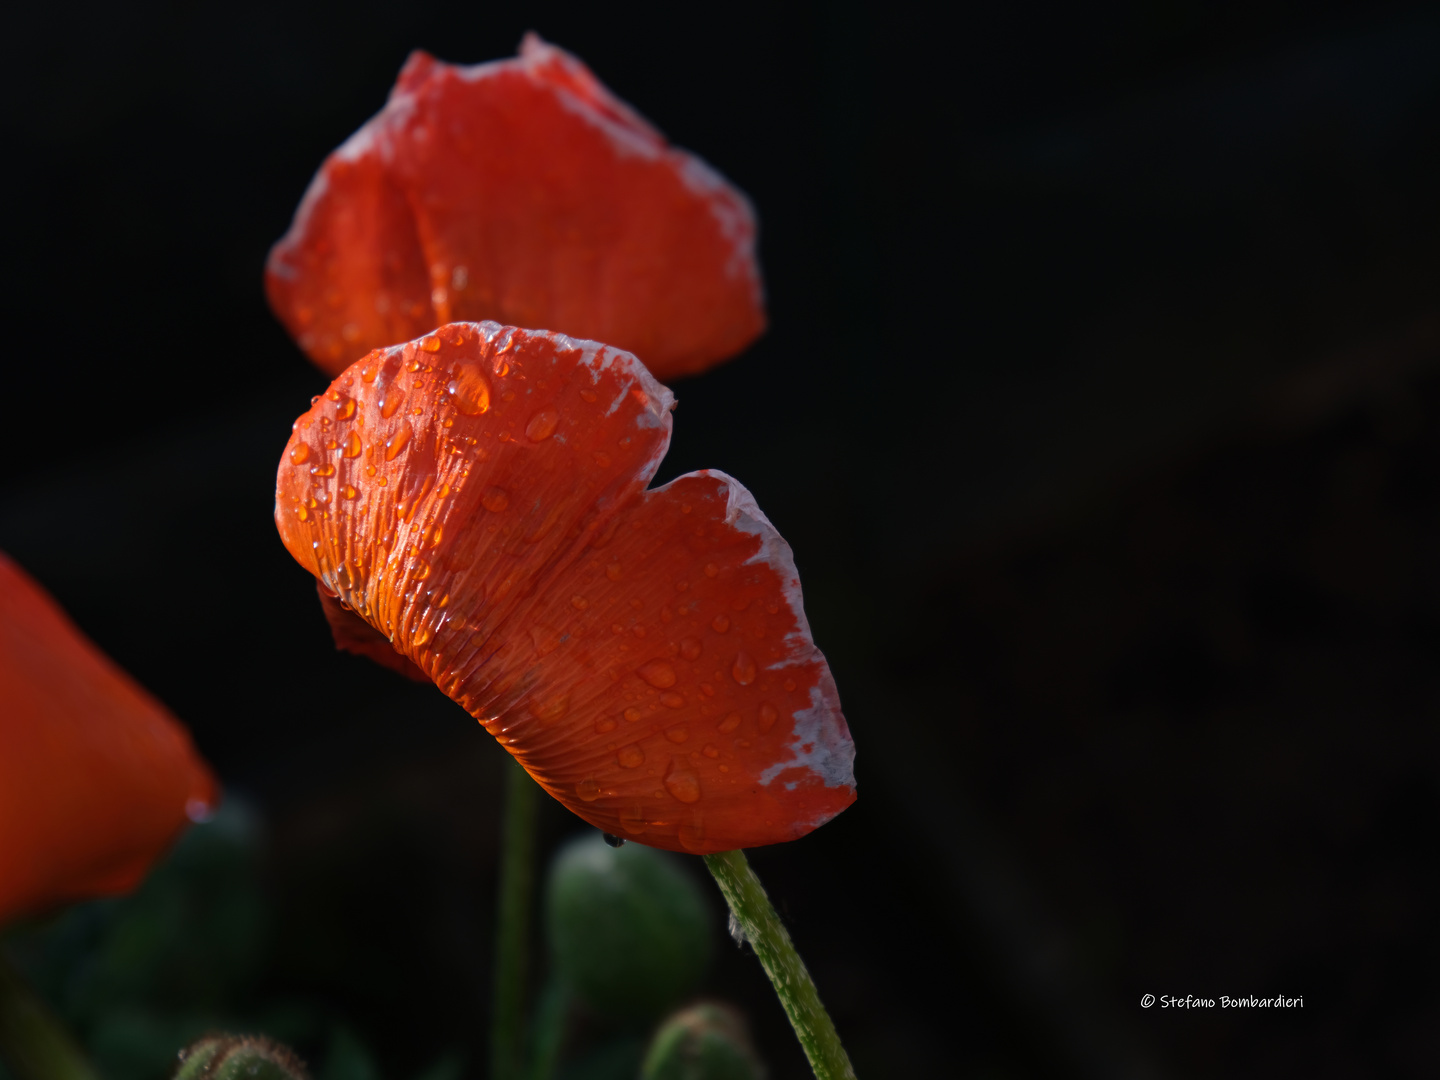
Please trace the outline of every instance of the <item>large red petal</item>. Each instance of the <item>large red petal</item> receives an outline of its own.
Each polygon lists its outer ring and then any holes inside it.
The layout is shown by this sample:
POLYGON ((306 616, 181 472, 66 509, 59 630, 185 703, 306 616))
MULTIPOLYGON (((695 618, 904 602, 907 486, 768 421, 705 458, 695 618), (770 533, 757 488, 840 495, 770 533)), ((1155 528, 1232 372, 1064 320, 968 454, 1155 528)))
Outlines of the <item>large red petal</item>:
POLYGON ((132 889, 192 816, 215 803, 219 789, 178 721, 79 632, 49 596, 16 565, 0 553, 0 923, 66 902, 132 889))
POLYGON ((854 801, 853 749, 827 666, 810 638, 790 551, 739 484, 719 473, 691 474, 655 491, 643 491, 669 444, 671 397, 631 355, 589 342, 486 324, 455 324, 417 342, 373 354, 346 372, 297 424, 277 477, 277 524, 291 553, 491 731, 554 796, 597 827, 659 847, 702 852, 777 842, 803 835, 854 801))
POLYGON ((289 232, 273 250, 266 275, 271 304, 314 361, 333 375, 367 351, 453 319, 493 319, 617 343, 639 355, 660 379, 695 373, 739 352, 764 329, 763 295, 754 250, 756 221, 747 199, 702 161, 665 143, 663 137, 605 89, 578 59, 530 35, 516 59, 466 67, 446 65, 421 52, 411 56, 385 108, 324 163, 289 232), (395 312, 411 314, 421 299, 427 304, 424 320, 396 334, 395 312))

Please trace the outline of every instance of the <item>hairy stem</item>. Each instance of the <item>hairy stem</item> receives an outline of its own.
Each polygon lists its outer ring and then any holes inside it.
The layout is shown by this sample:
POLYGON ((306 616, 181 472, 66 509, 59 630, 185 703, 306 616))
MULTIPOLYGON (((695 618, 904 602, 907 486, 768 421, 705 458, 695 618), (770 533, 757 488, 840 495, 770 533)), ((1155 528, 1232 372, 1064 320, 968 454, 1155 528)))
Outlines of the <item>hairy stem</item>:
POLYGON ((817 1080, 855 1080, 853 1068, 832 1021, 819 998, 815 985, 768 897, 742 851, 736 850, 704 856, 705 863, 717 882, 735 920, 755 952, 772 983, 805 1052, 817 1080))
POLYGON ((98 1080, 96 1072, 64 1027, 13 968, 0 947, 0 1058, 17 1080, 98 1080))
POLYGON ((498 907, 491 1038, 492 1080, 521 1080, 525 1075, 525 998, 535 877, 538 787, 517 761, 510 759, 506 769, 498 907))

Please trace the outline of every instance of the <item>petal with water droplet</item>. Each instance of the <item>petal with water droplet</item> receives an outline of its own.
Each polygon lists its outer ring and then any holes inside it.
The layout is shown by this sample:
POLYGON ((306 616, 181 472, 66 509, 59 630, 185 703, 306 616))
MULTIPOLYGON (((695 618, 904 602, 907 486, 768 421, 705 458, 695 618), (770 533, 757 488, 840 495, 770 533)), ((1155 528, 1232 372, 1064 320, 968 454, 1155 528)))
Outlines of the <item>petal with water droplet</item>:
MULTIPOLYGON (((311 497, 309 485, 346 484, 359 492, 341 514, 301 522, 294 513, 277 513, 277 526, 293 555, 374 628, 371 646, 387 645, 502 736, 504 745, 551 794, 600 830, 680 851, 717 851, 795 839, 833 816, 854 800, 853 749, 828 668, 811 640, 790 551, 741 485, 721 473, 691 473, 655 490, 645 490, 669 443, 671 396, 629 355, 594 343, 486 324, 437 329, 446 365, 415 374, 405 411, 382 416, 386 379, 351 380, 372 451, 321 479, 283 462, 277 473, 277 508, 311 497), (490 408, 474 416, 455 408, 448 386, 467 365, 491 374, 490 408), (526 438, 534 417, 549 412, 565 437, 526 438), (404 452, 386 459, 401 424, 410 426, 404 452), (592 451, 608 446, 613 467, 595 469, 592 451), (692 826, 682 835, 677 799, 692 826), (509 374, 494 375, 501 352, 509 374)), ((381 367, 406 353, 401 345, 380 355, 381 367)))

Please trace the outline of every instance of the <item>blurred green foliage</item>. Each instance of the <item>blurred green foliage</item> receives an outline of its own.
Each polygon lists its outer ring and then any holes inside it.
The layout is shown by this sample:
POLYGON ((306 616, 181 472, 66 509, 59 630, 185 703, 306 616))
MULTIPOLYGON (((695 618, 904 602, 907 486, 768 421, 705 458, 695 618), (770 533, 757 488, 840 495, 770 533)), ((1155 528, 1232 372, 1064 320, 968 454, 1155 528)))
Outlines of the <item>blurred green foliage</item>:
POLYGON ((616 1035, 585 1052, 577 1055, 563 1066, 557 1074, 557 1080, 635 1080, 645 1048, 645 1041, 640 1035, 616 1035))
MULTIPOLYGON (((274 965, 274 909, 264 883, 264 836, 259 817, 241 800, 231 796, 210 821, 193 826, 132 896, 78 904, 46 920, 10 927, 0 942, 16 968, 84 1046, 104 1080, 160 1080, 173 1074, 181 1047, 203 1056, 216 1048, 203 1037, 219 1032, 258 1034, 314 1054, 323 1064, 312 1073, 319 1080, 385 1080, 384 1072, 365 1038, 325 1003, 277 994, 266 980, 274 965)), ((549 865, 544 918, 554 966, 551 981, 536 1003, 536 1080, 635 1080, 650 1047, 649 1060, 726 1062, 725 1047, 710 1047, 707 1034, 667 1019, 652 1039, 647 1033, 698 987, 709 965, 719 927, 713 906, 679 858, 637 844, 611 849, 593 832, 562 847, 549 865)), ((432 1064, 414 1080, 461 1080, 467 1073, 464 1055, 438 1047, 432 1064)), ((757 1073, 717 1071, 654 1071, 655 1080, 751 1080, 757 1073)))
POLYGON ((256 815, 241 801, 231 798, 208 822, 193 826, 132 896, 76 905, 43 923, 19 926, 6 935, 5 945, 16 966, 77 1036, 107 1080, 154 1080, 171 1072, 178 1050, 212 1030, 263 1030, 288 1042, 309 1035, 319 1018, 300 1004, 260 1007, 253 995, 267 958, 268 908, 259 877, 261 833, 256 815))
POLYGON ((670 854, 631 843, 614 849, 593 832, 566 845, 556 854, 548 872, 545 915, 547 935, 558 975, 591 1010, 613 1020, 648 1026, 695 989, 708 968, 713 948, 713 914, 695 881, 670 854))
POLYGON ((676 1013, 660 1026, 650 1044, 641 1069, 641 1080, 760 1080, 764 1071, 754 1054, 743 1018, 734 1009, 714 1004, 700 1004, 676 1013))
MULTIPOLYGON (((374 1055, 331 1011, 316 1002, 267 994, 263 982, 272 960, 272 907, 262 881, 263 831, 257 815, 243 800, 231 796, 209 821, 192 826, 132 896, 78 904, 44 921, 11 927, 0 942, 17 968, 78 1039, 105 1080, 161 1080, 172 1072, 180 1049, 215 1031, 261 1033, 288 1045, 328 1047, 320 1080, 381 1080, 374 1055)), ((460 1062, 444 1057, 421 1080, 459 1080, 460 1062)), ((0 1080, 10 1079, 0 1065, 0 1080)))

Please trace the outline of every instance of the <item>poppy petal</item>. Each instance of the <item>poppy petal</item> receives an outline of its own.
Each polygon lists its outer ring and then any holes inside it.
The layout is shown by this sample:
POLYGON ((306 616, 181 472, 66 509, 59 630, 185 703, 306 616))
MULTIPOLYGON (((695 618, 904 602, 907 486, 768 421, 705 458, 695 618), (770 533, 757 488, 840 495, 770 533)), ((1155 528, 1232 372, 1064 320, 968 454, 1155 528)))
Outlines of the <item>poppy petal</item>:
POLYGON ((377 343, 411 339, 437 324, 431 307, 428 271, 406 196, 375 151, 367 129, 362 129, 329 158, 298 208, 290 236, 304 236, 304 243, 281 242, 272 250, 265 276, 267 298, 301 348, 323 369, 333 375, 377 343))
POLYGON ((218 799, 217 785, 176 718, 83 636, 48 595, 13 562, 0 553, 0 800, 0 925, 19 915, 38 913, 58 904, 132 889, 188 821, 206 812, 218 799))
POLYGON ((395 651, 387 638, 345 606, 339 599, 326 591, 324 585, 317 579, 317 592, 337 649, 368 658, 384 667, 417 682, 430 683, 429 676, 406 657, 395 651))
POLYGON ((646 492, 669 443, 673 398, 631 355, 607 346, 489 324, 451 324, 417 342, 377 352, 350 368, 298 422, 277 475, 277 525, 291 554, 496 736, 550 793, 597 828, 659 847, 704 852, 790 840, 809 831, 854 801, 853 748, 828 668, 811 640, 790 551, 741 485, 719 472, 694 473, 646 492))
POLYGON ((385 107, 325 162, 267 265, 267 291, 274 310, 310 357, 332 376, 367 351, 453 320, 493 319, 617 343, 634 352, 663 380, 698 372, 739 352, 764 329, 763 293, 755 252, 755 217, 746 197, 697 157, 667 145, 662 136, 605 88, 577 58, 528 34, 517 58, 468 67, 445 64, 420 51, 410 57, 385 107))

